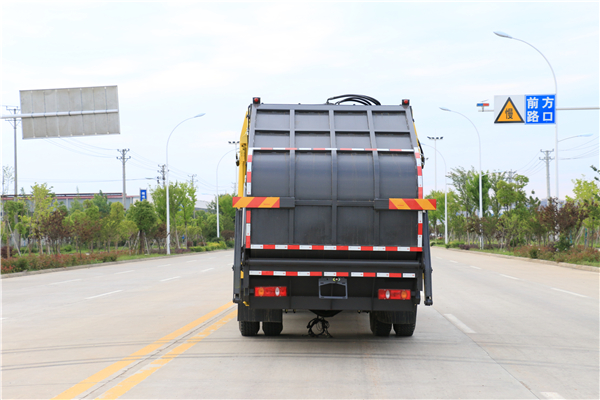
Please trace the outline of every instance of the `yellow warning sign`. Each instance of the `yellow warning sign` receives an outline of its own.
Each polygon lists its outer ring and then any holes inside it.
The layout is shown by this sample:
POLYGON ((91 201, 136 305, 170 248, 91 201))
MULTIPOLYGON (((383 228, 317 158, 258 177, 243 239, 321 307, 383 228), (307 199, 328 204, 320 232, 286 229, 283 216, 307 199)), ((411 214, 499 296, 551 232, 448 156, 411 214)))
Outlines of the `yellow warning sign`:
POLYGON ((524 121, 513 101, 508 97, 505 103, 500 112, 495 119, 495 123, 524 123, 524 121))

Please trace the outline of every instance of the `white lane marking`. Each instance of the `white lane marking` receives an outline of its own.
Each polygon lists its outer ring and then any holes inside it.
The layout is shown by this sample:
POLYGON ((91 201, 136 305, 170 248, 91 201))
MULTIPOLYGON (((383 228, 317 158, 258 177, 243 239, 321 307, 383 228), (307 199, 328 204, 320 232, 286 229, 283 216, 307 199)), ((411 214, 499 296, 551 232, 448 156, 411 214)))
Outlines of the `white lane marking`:
POLYGON ((454 263, 459 263, 457 261, 449 260, 449 262, 454 263))
POLYGON ((581 297, 586 298, 588 298, 588 296, 583 295, 576 293, 564 290, 556 288, 551 288, 554 290, 565 293, 581 297))
POLYGON ((444 258, 438 257, 437 256, 434 258, 442 260, 444 258))
POLYGON ((123 290, 118 290, 116 291, 110 292, 94 296, 86 298, 87 299, 92 299, 108 295, 120 292, 123 290))
POLYGON ((458 328, 465 333, 469 333, 473 334, 477 332, 474 331, 457 318, 454 315, 450 314, 444 314, 445 317, 453 324, 458 328))
POLYGON ((170 266, 172 264, 164 264, 166 265, 162 265, 158 266, 159 268, 162 267, 170 266))
POLYGON ((130 271, 126 271, 115 273, 116 274, 123 274, 131 272, 133 272, 136 270, 128 270, 130 271))
POLYGON ((515 280, 520 280, 519 278, 513 277, 508 275, 500 274, 501 276, 515 280))
POLYGON ((470 266, 472 268, 481 270, 480 269, 482 268, 474 266, 470 266))
POLYGON ((211 270, 215 269, 214 268, 211 268, 207 269, 200 272, 205 272, 211 270))
POLYGON ((541 395, 548 399, 565 399, 557 393, 555 392, 540 392, 541 395))
POLYGON ((190 261, 186 261, 186 263, 197 262, 197 260, 192 260, 190 261))
POLYGON ((83 279, 72 279, 74 280, 69 280, 65 281, 57 282, 49 284, 50 285, 56 285, 64 283, 72 282, 76 281, 80 281, 83 279))
POLYGON ((175 279, 180 278, 180 276, 176 276, 176 277, 169 278, 161 280, 161 282, 167 281, 175 279))

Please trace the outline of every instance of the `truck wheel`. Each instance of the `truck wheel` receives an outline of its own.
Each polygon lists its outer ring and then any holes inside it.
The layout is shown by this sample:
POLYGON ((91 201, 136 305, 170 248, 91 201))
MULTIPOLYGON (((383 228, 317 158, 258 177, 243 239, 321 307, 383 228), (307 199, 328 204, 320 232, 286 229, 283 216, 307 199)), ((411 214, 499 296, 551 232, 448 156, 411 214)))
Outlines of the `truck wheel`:
POLYGON ((396 336, 408 337, 413 335, 415 328, 415 324, 413 323, 411 324, 393 324, 393 327, 396 334, 396 336))
POLYGON ((263 322, 262 324, 262 328, 265 335, 266 336, 275 336, 279 335, 282 331, 283 328, 283 324, 279 322, 263 322))
POLYGON ((242 335, 243 336, 255 336, 258 332, 260 328, 260 323, 258 322, 246 321, 239 321, 239 328, 242 335))
POLYGON ((370 322, 370 326, 372 333, 376 336, 389 336, 390 332, 391 332, 392 324, 385 323, 378 320, 372 313, 369 314, 370 322))

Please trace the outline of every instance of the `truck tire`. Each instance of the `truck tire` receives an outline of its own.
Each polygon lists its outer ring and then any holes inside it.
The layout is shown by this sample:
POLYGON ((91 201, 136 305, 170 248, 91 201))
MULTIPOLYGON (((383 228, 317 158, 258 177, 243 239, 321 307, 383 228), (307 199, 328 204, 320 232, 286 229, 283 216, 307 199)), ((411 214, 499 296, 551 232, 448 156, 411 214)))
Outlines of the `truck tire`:
POLYGON ((392 324, 382 322, 377 319, 372 313, 369 314, 370 322, 370 326, 372 333, 376 336, 382 336, 386 337, 389 336, 390 332, 391 332, 392 324))
POLYGON ((265 335, 266 336, 276 336, 280 334, 282 332, 283 328, 283 324, 280 322, 263 322, 262 324, 262 328, 265 335))
POLYGON ((255 336, 258 332, 260 328, 260 323, 258 322, 246 321, 239 321, 239 328, 242 335, 243 336, 255 336))
POLYGON ((396 334, 396 336, 407 337, 412 336, 414 332, 415 328, 415 323, 411 323, 413 324, 393 324, 393 327, 396 334))

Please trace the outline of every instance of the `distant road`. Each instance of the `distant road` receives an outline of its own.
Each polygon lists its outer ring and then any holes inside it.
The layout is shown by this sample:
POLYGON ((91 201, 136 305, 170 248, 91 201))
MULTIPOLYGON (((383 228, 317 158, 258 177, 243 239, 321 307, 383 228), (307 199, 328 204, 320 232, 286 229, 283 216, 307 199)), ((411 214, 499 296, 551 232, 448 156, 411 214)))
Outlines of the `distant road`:
POLYGON ((332 339, 307 337, 306 325, 313 314, 302 312, 284 314, 284 330, 280 337, 241 337, 237 327, 235 306, 231 303, 232 251, 221 251, 7 279, 2 280, 2 398, 36 399, 63 398, 406 398, 599 398, 599 273, 456 251, 433 247, 432 254, 434 273, 434 307, 420 306, 415 335, 409 338, 376 338, 370 333, 367 314, 343 313, 329 319, 332 339))

